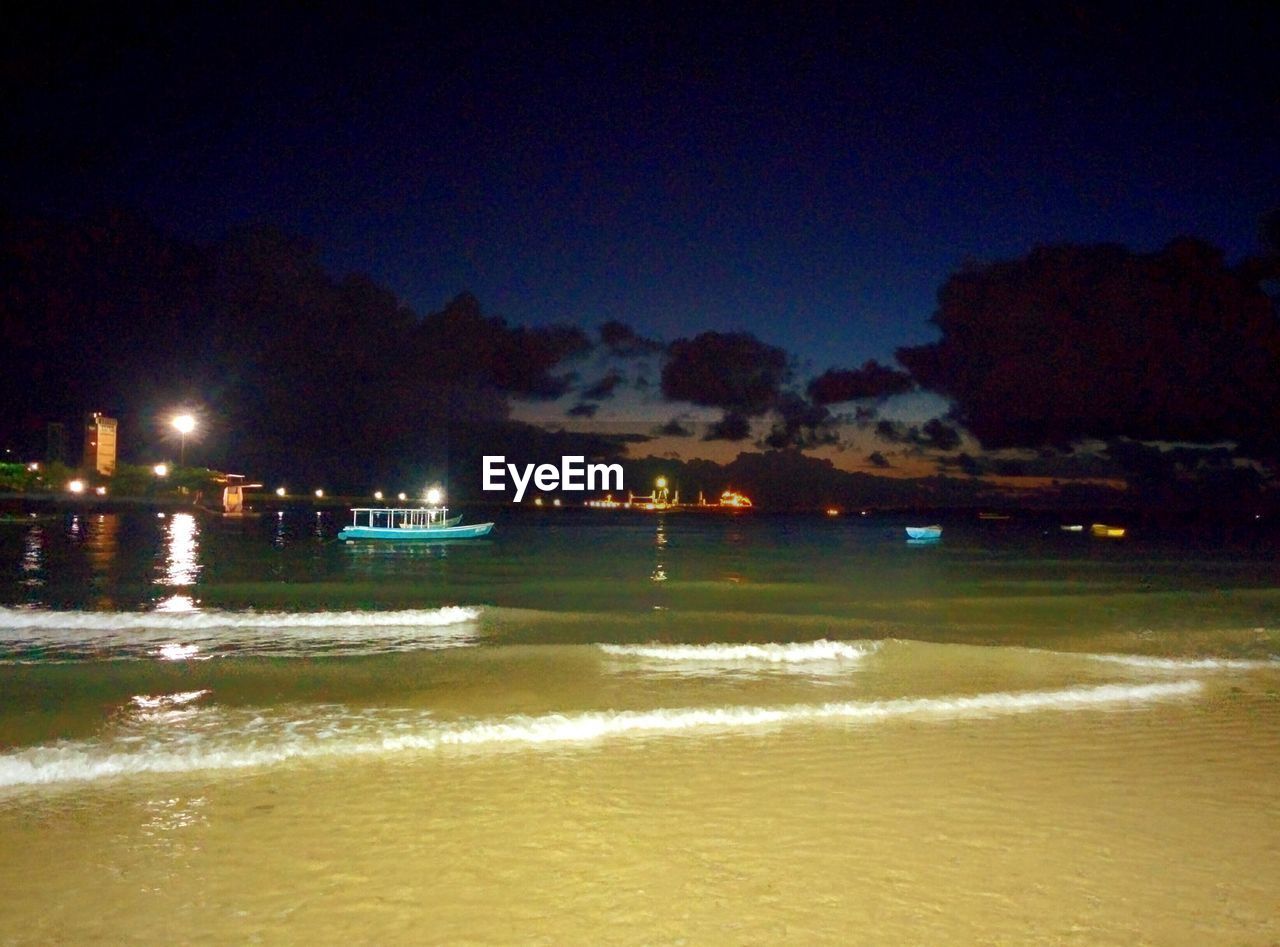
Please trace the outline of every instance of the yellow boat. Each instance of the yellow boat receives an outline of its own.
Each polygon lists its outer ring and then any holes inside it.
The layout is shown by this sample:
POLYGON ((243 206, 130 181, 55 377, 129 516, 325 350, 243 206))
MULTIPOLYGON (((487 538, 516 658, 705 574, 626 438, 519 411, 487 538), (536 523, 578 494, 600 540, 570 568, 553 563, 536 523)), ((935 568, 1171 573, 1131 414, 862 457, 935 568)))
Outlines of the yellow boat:
POLYGON ((1105 538, 1123 538, 1126 533, 1126 527, 1113 526, 1104 524, 1095 523, 1091 525, 1091 532, 1094 537, 1105 538))

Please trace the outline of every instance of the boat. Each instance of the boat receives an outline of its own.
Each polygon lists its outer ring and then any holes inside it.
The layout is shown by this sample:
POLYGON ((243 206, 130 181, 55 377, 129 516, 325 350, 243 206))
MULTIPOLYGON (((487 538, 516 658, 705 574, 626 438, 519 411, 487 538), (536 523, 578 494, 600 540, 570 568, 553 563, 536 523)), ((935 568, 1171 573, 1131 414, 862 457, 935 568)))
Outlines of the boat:
POLYGON ((915 540, 935 540, 941 538, 942 530, 942 526, 938 525, 931 525, 927 526, 909 526, 905 527, 908 538, 915 540))
POLYGON ((1115 526, 1104 524, 1095 523, 1091 525, 1091 533, 1094 537, 1103 538, 1121 538, 1125 536, 1126 532, 1126 527, 1115 526))
POLYGON ((488 535, 495 525, 491 522, 461 526, 462 515, 449 518, 445 507, 417 507, 413 508, 351 508, 352 522, 338 533, 338 539, 345 540, 435 541, 478 538, 488 535))
POLYGON ((1082 524, 1063 524, 1059 526, 1062 531, 1073 532, 1082 532, 1084 528, 1082 524))

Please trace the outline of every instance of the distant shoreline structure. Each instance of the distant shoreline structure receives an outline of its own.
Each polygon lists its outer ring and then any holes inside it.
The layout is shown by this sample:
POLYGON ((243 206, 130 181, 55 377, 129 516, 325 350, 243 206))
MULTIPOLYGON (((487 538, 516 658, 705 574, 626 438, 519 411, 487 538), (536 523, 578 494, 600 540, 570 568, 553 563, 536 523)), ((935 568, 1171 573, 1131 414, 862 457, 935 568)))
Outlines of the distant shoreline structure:
POLYGON ((629 492, 626 500, 615 500, 611 493, 603 499, 585 501, 584 506, 595 509, 619 509, 649 511, 672 511, 739 512, 754 508, 752 500, 742 493, 729 489, 724 490, 717 501, 708 503, 700 490, 697 503, 680 503, 679 490, 669 493, 664 478, 659 478, 652 494, 639 496, 629 492))

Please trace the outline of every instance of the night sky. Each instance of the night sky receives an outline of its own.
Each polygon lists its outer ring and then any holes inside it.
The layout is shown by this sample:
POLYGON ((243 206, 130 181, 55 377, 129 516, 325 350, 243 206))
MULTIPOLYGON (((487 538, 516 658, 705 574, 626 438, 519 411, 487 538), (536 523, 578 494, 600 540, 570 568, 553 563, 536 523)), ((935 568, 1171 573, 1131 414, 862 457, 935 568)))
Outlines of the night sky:
POLYGON ((844 15, 823 11, 566 13, 559 10, 419 12, 407 5, 319 14, 303 9, 143 13, 105 7, 92 14, 6 14, 4 198, 12 205, 72 215, 103 206, 133 208, 183 236, 212 237, 244 221, 269 222, 311 238, 334 273, 365 272, 425 313, 468 289, 491 311, 517 322, 568 321, 590 327, 615 318, 664 340, 704 329, 746 330, 803 358, 815 370, 891 357, 894 347, 927 340, 938 287, 964 261, 1015 258, 1041 243, 1107 241, 1152 251, 1180 233, 1203 237, 1235 259, 1257 250, 1258 217, 1278 201, 1277 16, 1208 4, 1181 11, 1115 11, 1111 5, 1059 4, 999 14, 895 3, 844 15))
MULTIPOLYGON (((1150 254, 1184 234, 1220 249, 1231 266, 1260 250, 1262 216, 1280 205, 1280 16, 1244 4, 1114 9, 1108 4, 1052 3, 1014 10, 897 4, 743 10, 727 6, 619 11, 560 7, 425 10, 400 5, 321 12, 294 7, 6 13, 0 200, 13 212, 73 218, 109 208, 127 208, 184 240, 213 241, 241 224, 270 224, 307 238, 333 276, 363 272, 423 315, 468 290, 486 311, 520 326, 566 323, 591 331, 612 319, 662 343, 708 331, 749 333, 789 356, 798 386, 826 369, 893 363, 896 349, 934 342, 939 289, 963 267, 1024 258, 1039 245, 1115 243, 1150 254)), ((918 433, 883 427, 885 443, 921 442, 918 433)), ((930 395, 914 422, 948 407, 930 395)))

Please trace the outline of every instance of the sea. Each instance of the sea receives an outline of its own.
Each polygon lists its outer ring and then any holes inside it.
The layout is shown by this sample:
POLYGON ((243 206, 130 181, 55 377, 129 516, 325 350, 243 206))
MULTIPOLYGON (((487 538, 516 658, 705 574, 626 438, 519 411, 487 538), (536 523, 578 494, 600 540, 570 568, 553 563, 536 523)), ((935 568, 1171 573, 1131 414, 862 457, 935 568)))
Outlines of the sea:
POLYGON ((908 543, 900 516, 657 513, 567 509, 500 512, 490 538, 445 544, 342 543, 342 512, 286 510, 246 519, 147 509, 68 513, 0 524, 0 944, 1007 944, 1280 944, 1280 577, 1274 544, 1170 535, 1099 539, 1043 519, 948 517, 940 542, 908 543))

